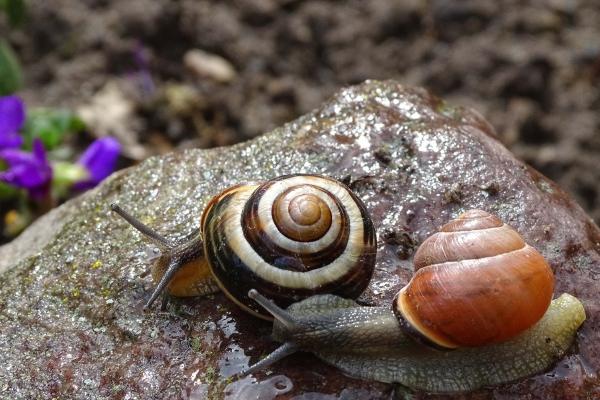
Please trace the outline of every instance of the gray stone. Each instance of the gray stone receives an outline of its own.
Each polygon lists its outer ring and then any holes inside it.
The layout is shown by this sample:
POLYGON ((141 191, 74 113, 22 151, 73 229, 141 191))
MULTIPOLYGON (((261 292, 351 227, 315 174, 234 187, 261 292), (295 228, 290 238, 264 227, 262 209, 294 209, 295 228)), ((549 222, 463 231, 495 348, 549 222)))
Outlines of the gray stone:
POLYGON ((301 172, 319 173, 347 180, 372 213, 379 239, 377 272, 362 300, 384 304, 410 279, 412 250, 447 220, 472 207, 494 212, 518 231, 548 259, 557 276, 556 293, 568 292, 583 300, 588 317, 571 352, 549 372, 513 383, 478 391, 474 396, 479 399, 517 397, 534 392, 539 399, 590 398, 600 395, 600 303, 598 299, 600 272, 600 230, 560 188, 515 158, 496 140, 491 126, 472 110, 451 106, 419 89, 405 88, 394 82, 370 82, 343 90, 317 110, 252 141, 226 148, 187 151, 149 159, 137 166, 116 173, 99 187, 49 212, 13 242, 0 249, 0 398, 150 399, 155 398, 231 398, 238 393, 253 393, 268 398, 390 398, 392 386, 352 379, 307 354, 295 354, 270 368, 271 378, 262 373, 241 383, 226 379, 277 346, 269 340, 270 324, 245 315, 221 295, 173 301, 166 312, 141 310, 152 284, 149 277, 139 277, 148 268, 149 243, 109 211, 108 204, 117 202, 173 240, 183 240, 198 228, 201 210, 214 193, 233 184, 301 172))

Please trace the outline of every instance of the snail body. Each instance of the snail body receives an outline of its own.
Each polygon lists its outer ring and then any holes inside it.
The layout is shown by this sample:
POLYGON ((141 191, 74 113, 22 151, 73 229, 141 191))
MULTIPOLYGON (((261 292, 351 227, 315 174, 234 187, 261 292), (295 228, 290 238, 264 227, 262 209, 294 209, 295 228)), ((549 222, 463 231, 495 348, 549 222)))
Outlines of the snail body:
POLYGON ((319 293, 331 293, 350 298, 357 298, 368 284, 375 265, 376 239, 373 225, 364 205, 344 184, 333 179, 317 175, 298 174, 283 176, 258 184, 237 185, 226 189, 209 201, 201 217, 199 233, 190 241, 176 247, 114 204, 113 209, 140 231, 153 239, 166 250, 151 271, 157 286, 145 306, 150 306, 163 290, 175 296, 195 296, 213 292, 219 288, 233 301, 246 311, 258 317, 269 318, 262 308, 248 298, 246 293, 255 286, 274 299, 277 304, 285 306, 319 293))
POLYGON ((254 289, 248 294, 274 316, 273 339, 285 343, 270 355, 248 369, 246 373, 257 371, 298 350, 309 351, 352 376, 386 382, 397 382, 412 388, 436 392, 451 392, 473 390, 483 386, 507 382, 543 371, 566 352, 585 316, 581 302, 566 293, 551 303, 554 281, 552 272, 541 254, 525 243, 517 233, 494 216, 479 210, 472 210, 447 223, 440 232, 427 239, 416 252, 414 261, 417 272, 413 278, 396 296, 391 306, 375 307, 360 307, 354 301, 329 295, 316 296, 291 305, 287 310, 281 309, 254 289))
POLYGON ((389 307, 362 307, 353 301, 330 295, 321 295, 296 303, 284 310, 287 320, 275 319, 273 330, 273 339, 285 342, 279 349, 250 368, 246 373, 254 372, 263 368, 275 360, 299 350, 311 352, 325 362, 353 377, 389 383, 397 383, 413 389, 439 393, 464 392, 487 386, 515 381, 547 370, 565 354, 573 342, 577 330, 585 319, 585 311, 580 301, 569 294, 564 294, 553 301, 541 320, 531 328, 504 342, 478 347, 461 348, 449 351, 440 351, 416 342, 401 329, 397 319, 389 307))

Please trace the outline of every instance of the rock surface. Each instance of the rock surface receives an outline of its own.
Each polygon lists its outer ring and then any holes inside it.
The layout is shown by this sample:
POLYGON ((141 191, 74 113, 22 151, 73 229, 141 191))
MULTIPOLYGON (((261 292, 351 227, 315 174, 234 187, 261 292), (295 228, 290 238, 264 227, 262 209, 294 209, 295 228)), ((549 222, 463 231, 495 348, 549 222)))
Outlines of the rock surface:
MULTIPOLYGON (((257 139, 236 146, 205 151, 195 150, 149 159, 138 166, 116 174, 99 187, 51 212, 12 243, 0 248, 0 363, 0 398, 92 398, 96 399, 219 398, 310 399, 373 399, 402 398, 405 389, 348 378, 309 355, 295 355, 273 366, 270 371, 235 383, 225 378, 276 347, 268 338, 270 325, 243 314, 222 295, 173 301, 167 312, 142 312, 142 305, 151 287, 150 277, 139 277, 148 267, 151 246, 136 232, 107 210, 111 201, 120 203, 141 219, 174 240, 182 240, 198 228, 200 211, 212 195, 231 184, 264 179, 293 172, 321 173, 347 180, 372 213, 379 237, 377 272, 362 300, 375 303, 387 302, 410 278, 412 253, 415 247, 450 218, 469 208, 480 208, 497 214, 547 257, 557 277, 556 293, 568 292, 582 299, 588 316, 570 353, 549 372, 514 383, 485 389, 468 396, 475 399, 512 398, 527 394, 546 399, 600 397, 600 299, 600 230, 560 188, 512 156, 495 138, 491 126, 473 111, 449 105, 419 89, 408 89, 390 81, 367 83, 343 90, 318 110, 257 139)), ((448 396, 418 393, 416 398, 462 398, 466 395, 448 396)))

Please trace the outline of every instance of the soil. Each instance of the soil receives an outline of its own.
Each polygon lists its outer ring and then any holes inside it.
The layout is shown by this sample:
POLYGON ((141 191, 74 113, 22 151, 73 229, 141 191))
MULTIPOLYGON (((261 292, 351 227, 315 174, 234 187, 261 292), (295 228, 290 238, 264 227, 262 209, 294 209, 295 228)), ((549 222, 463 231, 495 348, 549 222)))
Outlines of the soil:
POLYGON ((596 221, 600 222, 600 3, 595 0, 464 0, 414 0, 399 2, 357 0, 340 3, 318 1, 266 0, 208 1, 131 0, 49 0, 29 6, 29 19, 22 29, 9 31, 4 21, 0 21, 0 36, 7 36, 21 59, 27 84, 22 94, 30 105, 78 107, 95 103, 104 92, 105 105, 125 101, 124 112, 107 123, 90 124, 90 131, 100 134, 117 132, 126 145, 125 163, 177 148, 225 145, 254 137, 313 109, 341 87, 371 79, 395 79, 407 85, 423 86, 452 103, 475 107, 494 125, 502 142, 516 154, 568 190, 596 221), (215 71, 199 71, 188 52, 196 48, 220 57, 215 71), (106 96, 117 88, 122 95, 106 96))

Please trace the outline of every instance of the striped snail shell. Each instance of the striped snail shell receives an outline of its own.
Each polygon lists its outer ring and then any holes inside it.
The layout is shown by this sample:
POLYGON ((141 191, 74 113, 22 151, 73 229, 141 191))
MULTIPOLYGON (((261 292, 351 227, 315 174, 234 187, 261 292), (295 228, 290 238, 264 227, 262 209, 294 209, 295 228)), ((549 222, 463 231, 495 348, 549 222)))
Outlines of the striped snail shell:
POLYGON ((414 264, 416 272, 411 281, 395 296, 393 308, 403 328, 412 336, 427 343, 445 348, 472 347, 501 342, 513 337, 534 325, 545 313, 551 301, 554 287, 554 276, 544 257, 535 249, 526 243, 518 233, 495 216, 480 210, 471 210, 444 225, 439 232, 427 238, 415 253, 414 264))
POLYGON ((330 293, 349 298, 357 298, 367 286, 373 273, 376 253, 376 236, 372 221, 363 203, 342 183, 324 176, 299 174, 279 177, 260 184, 245 184, 231 187, 210 199, 202 214, 199 235, 180 245, 174 245, 115 204, 110 207, 138 230, 155 241, 164 250, 152 269, 152 276, 157 285, 145 306, 150 307, 164 289, 173 296, 196 296, 214 292, 217 285, 228 297, 245 310, 258 317, 270 319, 269 315, 246 295, 251 288, 259 288, 283 307, 316 294, 330 293))
POLYGON ((225 294, 245 310, 259 317, 267 316, 261 307, 246 296, 251 288, 257 288, 283 307, 318 293, 330 293, 349 298, 357 298, 367 286, 374 268, 376 249, 376 237, 372 222, 362 202, 343 184, 333 179, 315 175, 291 175, 277 178, 258 185, 243 185, 230 188, 213 198, 206 208, 201 221, 205 252, 213 277, 225 294))

